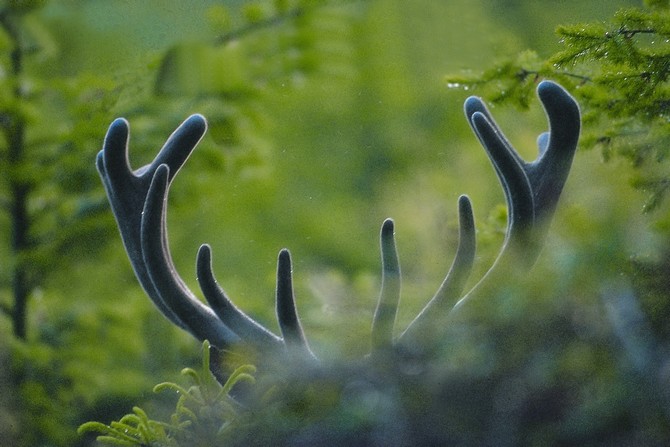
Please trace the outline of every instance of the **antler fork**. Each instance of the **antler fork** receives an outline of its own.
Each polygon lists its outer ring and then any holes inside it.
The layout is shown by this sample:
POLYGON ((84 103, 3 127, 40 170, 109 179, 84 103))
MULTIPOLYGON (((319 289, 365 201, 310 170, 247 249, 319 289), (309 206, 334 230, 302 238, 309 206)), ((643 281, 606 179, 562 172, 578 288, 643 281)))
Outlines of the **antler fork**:
MULTIPOLYGON (((197 256, 197 273, 199 285, 209 305, 205 305, 188 288, 177 272, 169 254, 166 221, 167 198, 170 184, 206 131, 206 120, 200 115, 193 115, 183 122, 169 138, 152 163, 135 171, 131 170, 128 159, 129 124, 119 118, 111 124, 97 159, 97 166, 118 224, 127 253, 140 284, 159 309, 168 319, 200 340, 207 339, 221 350, 243 342, 263 352, 297 351, 314 358, 302 329, 296 308, 292 284, 291 258, 288 249, 281 250, 278 257, 276 299, 276 312, 282 337, 277 336, 237 308, 217 283, 211 268, 211 248, 207 245, 201 246, 197 256)), ((538 94, 549 119, 549 130, 538 138, 539 158, 529 164, 521 158, 501 132, 481 99, 472 97, 465 101, 465 116, 488 154, 503 187, 508 207, 508 225, 506 238, 499 255, 491 268, 470 292, 461 297, 472 268, 475 252, 475 225, 470 201, 465 195, 459 198, 460 243, 450 271, 437 292, 403 334, 395 342, 393 336, 395 319, 400 297, 400 268, 395 245, 393 220, 388 219, 383 223, 380 236, 382 259, 382 287, 372 325, 372 353, 385 351, 425 327, 433 313, 453 305, 451 313, 455 313, 484 290, 484 285, 495 281, 499 266, 509 261, 512 253, 523 249, 529 266, 535 261, 549 221, 554 212, 574 156, 580 128, 578 103, 562 88, 553 82, 545 81, 538 85, 538 94)))

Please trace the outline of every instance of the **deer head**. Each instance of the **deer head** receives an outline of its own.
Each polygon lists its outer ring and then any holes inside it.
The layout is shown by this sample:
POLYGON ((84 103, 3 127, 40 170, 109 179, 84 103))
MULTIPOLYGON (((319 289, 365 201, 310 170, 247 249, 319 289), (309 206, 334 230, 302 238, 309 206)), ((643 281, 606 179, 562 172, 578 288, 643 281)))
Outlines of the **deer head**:
MULTIPOLYGON (((197 279, 208 306, 199 300, 180 277, 172 261, 167 244, 166 209, 169 186, 206 131, 207 125, 204 116, 194 115, 184 121, 168 139, 152 163, 133 171, 128 160, 129 124, 123 119, 117 119, 110 126, 97 159, 97 168, 101 177, 131 263, 139 282, 160 311, 171 321, 200 340, 208 340, 219 349, 227 349, 240 344, 262 352, 281 353, 288 350, 301 353, 308 358, 315 358, 304 334, 296 308, 292 284, 291 254, 285 248, 279 252, 277 266, 276 313, 281 335, 275 334, 252 319, 234 304, 218 284, 212 271, 210 246, 202 244, 197 255, 197 279)), ((401 272, 395 245, 393 219, 384 220, 381 229, 382 286, 372 324, 372 355, 386 352, 425 328, 436 314, 457 315, 472 302, 480 299, 490 285, 499 280, 500 265, 519 260, 513 254, 523 251, 524 269, 530 268, 536 259, 549 222, 554 212, 573 160, 580 130, 580 116, 578 104, 563 88, 553 82, 542 81, 536 89, 549 121, 549 130, 538 137, 539 157, 531 162, 525 162, 502 133, 481 99, 472 96, 465 101, 465 116, 488 155, 503 188, 508 208, 507 232, 501 251, 490 269, 470 291, 463 293, 472 268, 475 255, 475 228, 471 202, 467 196, 460 196, 458 203, 460 232, 458 248, 449 272, 434 296, 404 332, 394 339, 394 326, 400 295, 401 272)))

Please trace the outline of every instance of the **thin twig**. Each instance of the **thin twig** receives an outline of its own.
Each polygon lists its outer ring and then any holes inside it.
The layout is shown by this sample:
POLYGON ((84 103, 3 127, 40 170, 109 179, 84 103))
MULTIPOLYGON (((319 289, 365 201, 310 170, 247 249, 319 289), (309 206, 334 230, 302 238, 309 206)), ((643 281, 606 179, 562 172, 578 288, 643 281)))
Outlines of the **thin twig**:
POLYGON ((626 38, 631 38, 638 34, 655 34, 657 31, 654 29, 626 29, 624 26, 615 32, 607 32, 605 35, 606 38, 612 38, 618 35, 622 35, 626 38))
MULTIPOLYGON (((561 71, 553 71, 552 74, 565 76, 581 80, 585 82, 592 82, 593 80, 591 77, 574 73, 561 71)), ((519 73, 520 77, 524 78, 528 75, 542 75, 543 73, 537 70, 530 70, 522 68, 519 73)))
POLYGON ((305 12, 304 8, 298 7, 278 15, 254 22, 242 27, 221 35, 216 38, 214 43, 217 45, 222 45, 241 38, 247 35, 252 34, 257 31, 279 25, 289 20, 295 19, 301 16, 305 12))

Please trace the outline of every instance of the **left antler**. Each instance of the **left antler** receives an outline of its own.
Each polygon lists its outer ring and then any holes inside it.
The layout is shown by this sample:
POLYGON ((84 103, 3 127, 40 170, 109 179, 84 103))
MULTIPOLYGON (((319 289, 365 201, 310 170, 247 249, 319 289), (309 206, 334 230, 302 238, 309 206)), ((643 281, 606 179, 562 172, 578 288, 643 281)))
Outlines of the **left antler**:
POLYGON ((261 350, 278 349, 285 345, 302 345, 303 350, 311 354, 302 333, 292 291, 291 260, 288 251, 284 250, 279 255, 277 277, 277 315, 284 338, 279 338, 236 308, 217 284, 211 269, 211 252, 206 244, 199 250, 197 264, 199 284, 211 307, 204 305, 188 288, 177 272, 169 253, 166 220, 167 195, 171 181, 187 159, 206 131, 206 120, 200 115, 193 115, 183 122, 171 136, 152 163, 135 171, 131 170, 128 159, 129 125, 124 119, 116 119, 109 128, 103 147, 97 158, 97 166, 119 227, 126 250, 137 277, 147 294, 168 319, 201 340, 207 340, 220 349, 225 349, 243 340, 261 350))
MULTIPOLYGON (((200 115, 193 115, 183 122, 171 136, 152 163, 135 171, 131 170, 128 160, 129 123, 122 119, 115 120, 109 128, 102 151, 98 154, 97 165, 120 230, 125 247, 138 280, 158 308, 173 322, 201 340, 207 339, 218 348, 225 349, 239 343, 245 343, 262 352, 296 351, 313 358, 298 317, 293 290, 291 259, 289 250, 281 250, 278 257, 276 297, 276 311, 281 333, 279 337, 249 317, 234 305, 215 280, 211 266, 211 251, 208 245, 201 246, 197 256, 197 273, 199 285, 209 305, 205 305, 188 288, 177 272, 169 253, 166 220, 167 198, 170 184, 206 131, 206 120, 200 115)), ((497 280, 496 274, 500 265, 511 260, 510 254, 523 250, 529 268, 538 256, 540 243, 555 209, 572 162, 580 129, 579 109, 573 98, 557 84, 545 81, 538 85, 538 94, 548 116, 550 130, 538 138, 540 154, 537 160, 527 164, 518 154, 504 136, 479 98, 471 97, 465 103, 466 117, 488 154, 502 184, 508 206, 508 230, 503 247, 492 267, 474 288, 459 300, 471 271, 475 253, 475 229, 471 203, 467 196, 459 197, 459 246, 450 270, 438 291, 398 340, 403 341, 424 327, 432 314, 452 305, 452 314, 480 293, 486 284, 497 280)), ((382 226, 380 238, 382 258, 382 286, 372 326, 372 354, 384 352, 395 345, 393 335, 395 319, 400 297, 401 273, 395 244, 393 220, 387 219, 382 226)))

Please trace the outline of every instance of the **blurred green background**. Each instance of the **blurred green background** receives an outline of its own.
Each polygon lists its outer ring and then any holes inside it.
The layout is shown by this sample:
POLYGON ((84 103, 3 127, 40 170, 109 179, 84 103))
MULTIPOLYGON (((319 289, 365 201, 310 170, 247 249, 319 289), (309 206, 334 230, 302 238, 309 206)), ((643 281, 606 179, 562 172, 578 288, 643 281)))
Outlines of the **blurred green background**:
MULTIPOLYGON (((170 247, 181 275, 195 291, 194 257, 200 243, 212 244, 217 278, 236 304, 274 331, 274 276, 277 251, 285 246, 292 251, 299 310, 314 351, 353 358, 367 352, 369 328, 380 283, 378 233, 383 218, 394 217, 404 281, 398 327, 403 329, 438 288, 455 252, 457 238, 456 203, 460 193, 472 197, 478 228, 478 255, 473 284, 490 265, 502 242, 505 226, 504 199, 492 167, 463 118, 462 103, 470 92, 447 88, 445 74, 487 68, 495 61, 529 48, 545 56, 559 48, 553 29, 560 24, 605 19, 622 6, 641 6, 638 1, 389 0, 288 2, 116 0, 2 1, 1 17, 17 26, 25 54, 21 74, 11 77, 12 37, 5 26, 0 44, 3 60, 0 107, 8 117, 17 113, 26 120, 26 153, 20 169, 35 184, 28 204, 33 244, 19 256, 11 250, 9 211, 0 218, 0 300, 7 309, 12 305, 12 271, 19 258, 37 271, 30 287, 25 338, 15 337, 10 316, 0 314, 0 438, 15 446, 91 445, 91 439, 76 436, 76 426, 88 420, 110 421, 129 411, 135 403, 160 412, 161 397, 150 393, 155 383, 176 378, 181 367, 199 362, 199 343, 169 324, 149 302, 133 276, 93 164, 110 121, 122 115, 131 125, 130 162, 136 168, 151 160, 169 134, 191 113, 203 113, 211 128, 171 188, 169 215, 170 247), (29 93, 13 94, 18 84, 29 93)), ((599 153, 579 151, 542 255, 523 292, 495 306, 505 327, 517 335, 518 347, 552 358, 556 373, 579 382, 584 423, 607 429, 625 417, 616 412, 644 381, 627 362, 606 309, 607 294, 632 290, 645 317, 648 342, 661 347, 668 336, 662 265, 668 256, 667 204, 650 215, 641 213, 644 194, 628 185, 632 168, 622 159, 603 163, 599 153)), ((535 158, 535 138, 547 125, 538 102, 528 112, 501 107, 491 109, 503 130, 527 160, 535 158)), ((668 434, 654 416, 644 419, 654 440, 668 434)), ((1 169, 5 196, 14 171, 1 169)))

